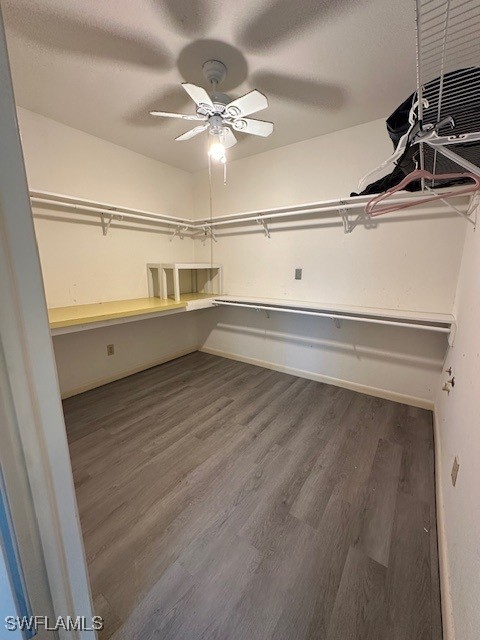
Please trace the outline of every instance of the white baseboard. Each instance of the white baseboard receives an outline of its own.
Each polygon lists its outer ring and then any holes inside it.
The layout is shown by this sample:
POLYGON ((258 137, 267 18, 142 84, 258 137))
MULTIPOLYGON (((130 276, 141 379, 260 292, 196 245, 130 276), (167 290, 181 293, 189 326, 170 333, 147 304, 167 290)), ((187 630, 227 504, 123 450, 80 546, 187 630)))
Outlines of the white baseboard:
POLYGON ((94 380, 80 387, 61 392, 62 399, 65 399, 121 379, 164 363, 194 352, 198 351, 198 346, 193 346, 182 350, 178 351, 153 361, 139 365, 130 369, 121 371, 104 378, 94 380))
POLYGON ((433 410, 434 406, 433 401, 419 397, 402 394, 387 390, 328 376, 309 371, 286 366, 254 358, 247 357, 224 351, 203 346, 199 348, 200 351, 214 355, 255 365, 300 377, 352 390, 361 393, 425 409, 433 410))
POLYGON ((443 640, 455 640, 452 602, 450 586, 450 575, 446 536, 445 517, 442 482, 443 474, 442 470, 441 443, 439 427, 435 409, 433 413, 434 436, 435 474, 436 504, 436 515, 440 580, 443 634, 443 640))

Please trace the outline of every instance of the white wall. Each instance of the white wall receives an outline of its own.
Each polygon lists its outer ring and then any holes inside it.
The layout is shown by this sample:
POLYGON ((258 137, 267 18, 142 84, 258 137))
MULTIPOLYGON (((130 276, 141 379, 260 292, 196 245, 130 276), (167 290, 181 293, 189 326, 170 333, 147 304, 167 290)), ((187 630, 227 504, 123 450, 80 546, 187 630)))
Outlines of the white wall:
POLYGON ((68 334, 54 336, 54 347, 61 391, 64 397, 95 387, 196 350, 198 345, 197 330, 195 317, 197 311, 171 315, 68 334), (106 344, 115 344, 115 353, 111 356, 106 356, 106 344))
MULTIPOLYGON (((19 108, 18 114, 29 185, 31 189, 49 191, 178 216, 190 216, 193 206, 191 174, 156 161, 23 109, 19 108)), ((97 217, 85 216, 63 212, 57 213, 36 207, 35 226, 39 247, 48 305, 54 307, 147 296, 146 263, 173 260, 189 260, 193 258, 193 241, 176 238, 170 243, 171 234, 140 224, 137 230, 120 229, 113 225, 107 236, 103 236, 97 217), (58 222, 59 217, 67 221, 58 222)))
MULTIPOLYGON (((377 228, 367 229, 361 225, 350 234, 344 234, 339 216, 327 217, 322 226, 312 227, 312 221, 305 221, 302 228, 290 232, 292 222, 271 224, 271 238, 267 240, 255 225, 252 232, 218 232, 218 243, 213 243, 213 259, 225 264, 225 286, 228 293, 320 301, 366 306, 449 312, 452 308, 466 224, 459 216, 448 212, 442 205, 434 211, 404 212, 377 219, 377 228), (303 267, 303 280, 294 281, 294 267, 303 267)), ((216 170, 213 188, 214 215, 345 197, 355 190, 359 178, 386 158, 392 151, 383 120, 365 124, 230 163, 228 167, 227 185, 223 186, 221 171, 216 170)), ((197 216, 206 215, 208 202, 208 172, 195 173, 194 193, 197 216)), ((210 259, 210 246, 196 243, 197 259, 210 259)))
MULTIPOLYGON (((450 623, 453 615, 455 638, 459 640, 477 640, 480 626, 480 611, 478 605, 480 594, 480 515, 478 491, 480 484, 480 315, 480 233, 468 226, 460 272, 455 306, 458 325, 454 346, 450 349, 445 362, 445 369, 451 366, 456 383, 450 394, 440 390, 439 384, 436 405, 437 475, 440 517, 439 532, 447 565, 445 574, 444 595, 451 598, 451 602, 446 602, 444 621, 450 623), (456 486, 452 486, 450 474, 455 455, 460 464, 456 486)), ((448 374, 444 373, 441 381, 447 381, 448 374)))
MULTIPOLYGON (((316 223, 308 219, 294 226, 292 221, 270 224, 271 239, 265 238, 257 226, 218 231, 218 243, 196 244, 196 258, 224 263, 226 294, 317 301, 351 305, 449 313, 452 309, 466 223, 458 216, 441 207, 398 213, 380 219, 374 228, 357 227, 351 234, 344 234, 340 217, 334 215, 316 223), (303 268, 303 280, 294 280, 295 267, 303 268)), ((371 387, 376 393, 390 392, 403 394, 408 402, 420 398, 431 404, 446 346, 445 340, 436 336, 361 325, 353 327, 345 321, 339 331, 331 323, 316 320, 312 324, 300 319, 275 319, 275 330, 295 335, 291 340, 280 341, 265 333, 260 341, 241 327, 259 330, 255 315, 233 311, 203 317, 202 334, 206 348, 236 355, 257 352, 258 358, 280 366, 288 362, 295 368, 329 378, 371 387), (300 337, 320 336, 323 343, 304 349, 297 341, 300 337), (228 331, 220 328, 219 323, 230 324, 228 331)), ((221 171, 214 172, 213 191, 213 215, 349 196, 361 176, 384 160, 392 151, 383 120, 358 126, 233 162, 228 165, 227 186, 223 186, 221 171)), ((208 173, 201 172, 194 175, 194 192, 197 216, 208 215, 208 173)))
POLYGON ((271 312, 269 318, 262 312, 246 309, 225 308, 201 313, 199 327, 199 343, 205 351, 333 384, 422 407, 431 407, 446 347, 445 335, 378 325, 365 325, 354 322, 342 321, 341 328, 337 329, 332 320, 271 312))
MULTIPOLYGON (((19 108, 18 114, 29 185, 31 189, 50 191, 178 216, 190 216, 193 208, 191 174, 161 163, 26 110, 19 108)), ((69 213, 36 208, 34 220, 44 279, 48 306, 52 307, 144 297, 148 296, 146 270, 146 262, 189 261, 193 259, 193 242, 189 239, 170 241, 171 234, 140 224, 133 231, 113 224, 107 236, 103 236, 98 219, 69 213)), ((175 323, 163 318, 102 329, 54 337, 54 344, 62 395, 66 395, 122 376, 196 347, 194 313, 175 323), (106 344, 115 343, 115 356, 106 356, 106 344)))

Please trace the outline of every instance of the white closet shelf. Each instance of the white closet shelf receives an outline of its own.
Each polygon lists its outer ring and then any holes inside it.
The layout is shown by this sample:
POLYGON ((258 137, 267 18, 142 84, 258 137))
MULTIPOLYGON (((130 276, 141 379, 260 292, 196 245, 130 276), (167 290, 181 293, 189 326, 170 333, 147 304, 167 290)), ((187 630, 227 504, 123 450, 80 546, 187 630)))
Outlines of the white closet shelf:
POLYGON ((214 306, 224 306, 246 308, 268 312, 272 311, 329 318, 338 321, 344 320, 386 325, 438 332, 448 334, 450 343, 452 345, 456 328, 455 317, 451 314, 405 310, 363 307, 305 301, 247 297, 227 295, 229 296, 217 296, 213 301, 214 306))
MULTIPOLYGON (((329 215, 340 216, 346 233, 352 232, 360 219, 366 216, 364 210, 367 203, 374 195, 349 197, 315 202, 288 205, 280 207, 262 209, 217 216, 201 219, 183 218, 91 200, 55 193, 37 190, 30 190, 31 205, 57 210, 66 209, 69 213, 100 216, 104 235, 106 235, 113 221, 128 222, 141 222, 174 229, 172 238, 177 235, 182 238, 185 234, 192 238, 213 235, 214 230, 225 226, 251 224, 261 224, 265 235, 269 236, 268 224, 272 222, 299 217, 324 217, 329 215), (352 214, 357 217, 351 219, 352 214)), ((422 196, 418 193, 399 192, 388 201, 392 204, 408 203, 413 199, 419 200, 422 196)), ((470 197, 459 195, 463 200, 456 205, 467 210, 470 202, 470 197)), ((423 206, 430 208, 435 207, 435 203, 427 203, 423 206)), ((459 200, 454 192, 448 198, 459 200)), ((425 199, 432 196, 428 193, 425 193, 425 199)))
POLYGON ((50 327, 52 335, 57 335, 81 331, 113 325, 191 311, 199 309, 213 307, 213 298, 210 294, 198 293, 190 294, 182 294, 180 301, 164 300, 157 298, 145 298, 113 301, 53 308, 48 309, 50 327))

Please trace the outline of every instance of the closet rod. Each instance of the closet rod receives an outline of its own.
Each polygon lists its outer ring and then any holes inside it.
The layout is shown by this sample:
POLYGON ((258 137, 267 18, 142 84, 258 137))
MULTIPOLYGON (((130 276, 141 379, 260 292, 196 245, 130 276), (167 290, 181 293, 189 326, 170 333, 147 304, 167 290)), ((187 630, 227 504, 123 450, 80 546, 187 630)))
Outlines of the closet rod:
MULTIPOLYGON (((348 199, 340 201, 331 201, 323 203, 315 203, 288 208, 275 209, 237 214, 231 214, 227 216, 219 216, 212 219, 202 219, 196 223, 202 227, 214 227, 232 224, 239 224, 261 220, 270 220, 278 218, 287 218, 292 217, 335 212, 341 215, 342 211, 349 211, 357 209, 363 209, 372 196, 363 197, 359 195, 358 200, 348 199)), ((416 198, 420 200, 418 193, 412 193, 412 196, 402 196, 392 199, 392 203, 399 204, 407 203, 416 198)), ((451 193, 448 197, 455 197, 456 193, 451 193)), ((425 193, 425 200, 428 200, 428 195, 425 193)), ((418 205, 423 204, 419 200, 418 205)))
POLYGON ((180 219, 170 218, 148 213, 143 213, 139 214, 117 209, 104 208, 52 199, 43 198, 32 196, 30 199, 32 204, 49 205, 72 209, 74 211, 86 214, 96 214, 112 216, 116 216, 120 218, 124 218, 147 221, 154 224, 158 224, 170 226, 174 226, 192 229, 197 229, 196 225, 189 222, 184 222, 180 219))
MULTIPOLYGON (((115 216, 148 221, 149 222, 191 230, 203 230, 226 225, 233 225, 300 216, 317 215, 329 213, 335 213, 343 217, 349 212, 354 210, 363 209, 372 196, 359 196, 342 199, 308 203, 218 216, 211 219, 203 219, 197 220, 164 215, 138 209, 123 207, 45 191, 31 190, 30 195, 32 204, 61 207, 84 213, 106 215, 111 218, 115 216)), ((416 192, 395 197, 391 202, 400 204, 407 203, 419 196, 416 192)), ((448 197, 455 197, 456 193, 451 193, 448 197)), ((425 199, 429 199, 429 194, 425 194, 425 199)))
POLYGON ((305 315, 324 317, 332 319, 345 320, 350 320, 360 322, 366 322, 376 324, 404 327, 445 333, 449 334, 451 331, 451 327, 444 327, 436 325, 411 323, 412 322, 404 322, 385 319, 371 318, 365 316, 357 315, 340 314, 328 312, 316 311, 310 311, 299 309, 284 307, 244 303, 228 302, 214 299, 213 304, 216 306, 226 306, 247 308, 255 310, 275 311, 305 315))
POLYGON ((126 213, 138 215, 143 215, 164 221, 170 221, 175 224, 184 225, 191 224, 192 220, 185 218, 156 213, 149 211, 116 205, 100 201, 96 201, 57 193, 32 189, 29 191, 31 198, 35 198, 39 201, 47 202, 52 201, 51 204, 76 204, 83 207, 83 206, 106 210, 105 212, 109 214, 116 214, 120 215, 126 213))
MULTIPOLYGON (((288 212, 294 212, 301 209, 301 210, 326 208, 335 210, 349 204, 353 204, 357 206, 367 203, 372 196, 366 195, 360 195, 343 198, 303 203, 293 205, 285 206, 261 209, 238 213, 228 214, 214 217, 213 221, 220 221, 247 216, 255 218, 264 214, 288 212)), ((209 222, 211 218, 204 218, 199 222, 209 222)), ((413 197, 414 195, 405 194, 405 197, 413 197)))

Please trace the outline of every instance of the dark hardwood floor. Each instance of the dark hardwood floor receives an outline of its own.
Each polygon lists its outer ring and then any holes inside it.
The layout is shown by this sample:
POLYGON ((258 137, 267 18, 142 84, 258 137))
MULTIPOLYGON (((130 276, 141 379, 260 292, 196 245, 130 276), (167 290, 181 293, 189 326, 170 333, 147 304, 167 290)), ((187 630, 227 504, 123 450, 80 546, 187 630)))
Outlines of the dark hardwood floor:
POLYGON ((217 640, 441 640, 441 626, 435 513, 432 417, 430 412, 198 352, 65 401, 65 416, 96 614, 105 617, 104 639, 217 640))

